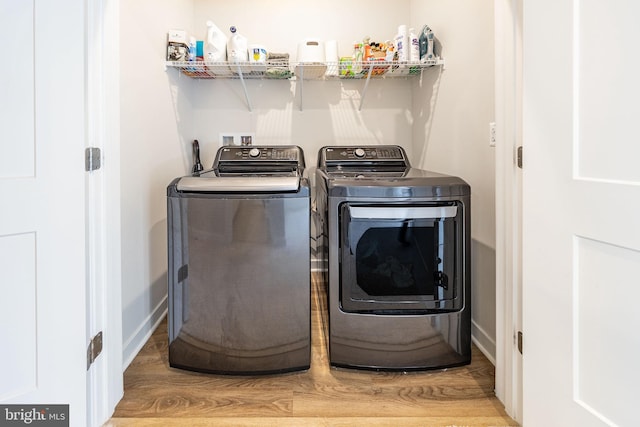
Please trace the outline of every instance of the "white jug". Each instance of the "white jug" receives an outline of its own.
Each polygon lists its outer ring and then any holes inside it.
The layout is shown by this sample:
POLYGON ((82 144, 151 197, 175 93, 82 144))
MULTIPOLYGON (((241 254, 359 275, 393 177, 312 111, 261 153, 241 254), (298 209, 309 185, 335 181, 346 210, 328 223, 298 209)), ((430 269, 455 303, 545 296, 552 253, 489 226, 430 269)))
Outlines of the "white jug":
POLYGON ((207 21, 207 39, 205 40, 204 51, 204 60, 210 62, 218 62, 225 61, 227 54, 226 50, 227 44, 227 38, 221 30, 211 21, 207 21))

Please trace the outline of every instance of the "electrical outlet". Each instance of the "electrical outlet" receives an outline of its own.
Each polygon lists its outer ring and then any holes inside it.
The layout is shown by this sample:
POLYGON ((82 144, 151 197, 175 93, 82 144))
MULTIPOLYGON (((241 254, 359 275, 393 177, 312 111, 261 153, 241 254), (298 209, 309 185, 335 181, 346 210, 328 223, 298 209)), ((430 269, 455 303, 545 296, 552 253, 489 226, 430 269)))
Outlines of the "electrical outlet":
POLYGON ((243 145, 250 146, 255 144, 256 142, 255 133, 249 132, 242 132, 240 135, 240 144, 243 145))
POLYGON ((235 136, 233 132, 223 132, 219 133, 219 142, 220 146, 226 146, 239 145, 239 140, 237 144, 236 145, 236 140, 235 136))
POLYGON ((219 132, 219 144, 222 146, 234 145, 237 146, 243 145, 247 146, 255 144, 255 133, 251 132, 219 132))
POLYGON ((490 122, 489 125, 489 146, 491 147, 495 147, 496 143, 496 123, 494 122, 490 122))

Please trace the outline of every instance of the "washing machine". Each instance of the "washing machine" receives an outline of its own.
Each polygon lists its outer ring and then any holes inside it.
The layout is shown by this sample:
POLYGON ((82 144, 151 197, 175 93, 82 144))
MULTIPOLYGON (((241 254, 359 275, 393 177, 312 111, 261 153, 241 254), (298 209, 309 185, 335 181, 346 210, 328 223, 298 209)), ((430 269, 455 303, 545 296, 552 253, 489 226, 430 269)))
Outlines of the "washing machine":
POLYGON ((331 366, 380 370, 418 370, 442 368, 469 364, 471 358, 470 226, 470 186, 460 178, 412 168, 405 152, 400 146, 327 146, 319 151, 315 182, 315 209, 316 227, 319 233, 317 250, 323 262, 323 283, 326 290, 329 357, 331 366))
POLYGON ((219 148, 212 169, 200 171, 195 167, 193 176, 177 177, 167 188, 168 214, 168 306, 169 363, 171 367, 219 374, 269 374, 309 369, 310 363, 311 339, 310 328, 310 194, 309 181, 304 175, 304 152, 297 146, 227 146, 219 148))

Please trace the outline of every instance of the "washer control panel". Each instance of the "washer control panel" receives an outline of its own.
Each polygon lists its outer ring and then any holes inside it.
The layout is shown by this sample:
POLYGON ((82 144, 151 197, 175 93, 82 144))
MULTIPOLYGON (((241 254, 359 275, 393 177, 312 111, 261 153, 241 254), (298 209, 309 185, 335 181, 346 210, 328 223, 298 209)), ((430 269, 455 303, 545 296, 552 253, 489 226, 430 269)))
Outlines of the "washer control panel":
POLYGON ((305 167, 304 154, 300 147, 293 145, 285 146, 238 146, 230 147, 226 146, 219 148, 212 169, 219 176, 302 176, 305 167))
POLYGON ((239 146, 237 147, 224 147, 219 150, 214 165, 214 169, 219 163, 242 161, 275 161, 298 162, 302 157, 302 153, 300 148, 296 146, 239 146))

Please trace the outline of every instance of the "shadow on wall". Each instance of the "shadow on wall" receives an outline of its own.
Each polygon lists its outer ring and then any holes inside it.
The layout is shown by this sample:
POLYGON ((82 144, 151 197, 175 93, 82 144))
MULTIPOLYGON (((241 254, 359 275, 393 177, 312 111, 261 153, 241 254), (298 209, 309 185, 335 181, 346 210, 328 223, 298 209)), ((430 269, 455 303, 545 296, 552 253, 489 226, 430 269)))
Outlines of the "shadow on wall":
POLYGON ((163 319, 168 306, 167 303, 167 276, 165 272, 152 283, 150 287, 149 292, 145 292, 138 295, 134 302, 123 308, 123 319, 134 319, 138 318, 140 313, 150 313, 142 322, 136 322, 136 329, 123 338, 123 367, 126 368, 135 357, 146 342, 155 329, 158 323, 163 319))
POLYGON ((196 79, 180 74, 179 70, 169 68, 168 77, 176 123, 176 139, 185 170, 189 171, 193 163, 191 143, 194 138, 199 140, 202 160, 206 168, 211 164, 219 145, 219 135, 223 132, 249 131, 256 134, 256 145, 272 145, 290 144, 302 146, 309 167, 316 165, 318 149, 326 145, 357 145, 400 144, 411 154, 412 126, 411 102, 414 85, 418 78, 412 78, 408 81, 402 78, 374 79, 367 85, 365 79, 339 81, 309 80, 245 80, 248 102, 242 84, 238 79, 196 79))
POLYGON ((471 266, 472 288, 471 292, 472 310, 472 335, 477 345, 488 358, 495 364, 496 350, 496 278, 495 269, 487 266, 495 266, 496 260, 496 250, 472 238, 471 245, 471 266))
POLYGON ((164 316, 167 309, 167 255, 166 242, 167 224, 165 219, 155 224, 150 231, 148 240, 149 266, 141 266, 144 275, 160 271, 160 275, 154 279, 149 276, 150 285, 144 292, 140 292, 131 303, 123 307, 123 324, 134 327, 134 331, 123 331, 123 369, 128 366, 153 332, 158 323, 164 316), (141 319, 141 314, 147 315, 141 319))
POLYGON ((412 165, 421 169, 426 163, 427 154, 430 141, 431 130, 441 82, 444 66, 435 66, 423 71, 421 79, 415 84, 417 88, 413 96, 413 109, 414 113, 413 122, 413 154, 412 158, 416 163, 412 165))
POLYGON ((285 110, 295 94, 295 86, 292 81, 283 79, 244 79, 244 85, 239 78, 217 78, 204 80, 192 79, 188 82, 193 86, 193 103, 192 107, 196 110, 200 109, 214 111, 218 113, 238 112, 246 114, 250 113, 249 104, 252 111, 269 110, 285 110))
POLYGON ((167 70, 167 77, 169 81, 168 88, 170 91, 176 126, 175 143, 179 145, 184 171, 190 171, 193 164, 193 158, 192 141, 187 137, 193 134, 193 120, 191 112, 193 108, 191 102, 192 96, 192 87, 186 76, 182 75, 176 70, 167 70))
POLYGON ((166 217, 153 225, 149 233, 149 262, 148 271, 153 272, 162 272, 160 278, 164 280, 163 289, 157 284, 157 280, 154 280, 151 291, 151 304, 158 304, 161 298, 166 297, 167 291, 167 286, 166 275, 168 268, 167 253, 168 255, 167 244, 167 221, 166 217))
POLYGON ((303 111, 299 110, 297 101, 292 117, 292 140, 304 148, 308 167, 317 165, 317 151, 324 145, 347 145, 351 146, 366 145, 400 144, 410 151, 411 131, 411 116, 410 112, 411 86, 403 79, 372 79, 367 87, 366 79, 359 79, 339 81, 304 82, 303 111))

